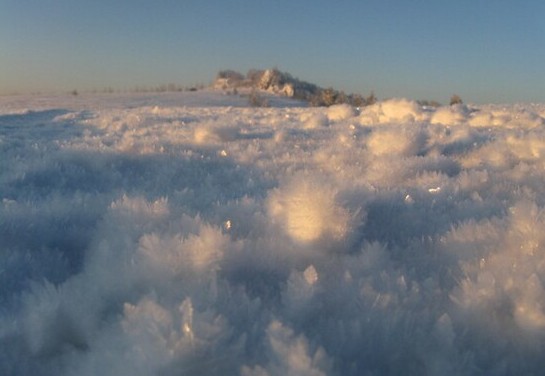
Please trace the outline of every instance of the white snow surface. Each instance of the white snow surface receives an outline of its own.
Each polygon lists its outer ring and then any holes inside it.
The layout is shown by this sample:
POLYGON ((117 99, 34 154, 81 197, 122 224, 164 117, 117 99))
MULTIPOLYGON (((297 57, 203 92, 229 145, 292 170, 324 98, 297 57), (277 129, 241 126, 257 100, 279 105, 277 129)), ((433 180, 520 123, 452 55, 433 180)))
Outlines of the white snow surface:
POLYGON ((248 108, 245 99, 213 92, 153 95, 105 95, 0 97, 0 374, 5 375, 437 375, 505 375, 540 374, 545 367, 545 105, 491 105, 424 108, 406 99, 394 99, 363 108, 307 108, 279 99, 268 108, 248 108))

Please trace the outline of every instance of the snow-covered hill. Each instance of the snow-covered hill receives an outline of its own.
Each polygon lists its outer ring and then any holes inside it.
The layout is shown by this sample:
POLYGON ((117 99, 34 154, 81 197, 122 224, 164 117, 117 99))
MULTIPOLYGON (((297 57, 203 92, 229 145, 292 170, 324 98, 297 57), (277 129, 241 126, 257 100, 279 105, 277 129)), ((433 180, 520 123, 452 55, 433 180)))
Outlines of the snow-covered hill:
POLYGON ((372 104, 376 102, 376 98, 372 92, 366 99, 358 94, 346 94, 342 91, 331 88, 324 89, 315 84, 300 80, 286 72, 282 72, 276 69, 255 70, 257 69, 250 70, 245 76, 238 72, 231 70, 224 70, 219 72, 213 85, 216 90, 222 90, 234 93, 242 91, 249 92, 266 93, 296 99, 314 106, 329 106, 337 104, 348 104, 358 107, 372 104))
POLYGON ((278 102, 271 108, 248 108, 246 99, 214 92, 150 95, 113 95, 65 97, 2 97, 0 105, 0 375, 10 375, 361 375, 540 374, 544 368, 545 324, 545 105, 422 107, 411 101, 396 98, 357 110, 346 105, 319 108, 287 107, 294 102, 278 102))

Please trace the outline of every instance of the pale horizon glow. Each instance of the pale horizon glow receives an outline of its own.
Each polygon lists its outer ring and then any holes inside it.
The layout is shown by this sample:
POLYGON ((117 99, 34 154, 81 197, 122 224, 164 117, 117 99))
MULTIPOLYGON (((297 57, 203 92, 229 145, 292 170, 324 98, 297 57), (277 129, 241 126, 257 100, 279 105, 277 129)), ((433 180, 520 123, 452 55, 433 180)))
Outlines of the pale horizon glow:
POLYGON ((455 3, 424 1, 410 3, 398 0, 384 2, 344 1, 333 3, 321 0, 308 2, 196 1, 167 1, 156 3, 123 0, 112 3, 104 1, 77 3, 66 0, 51 2, 6 0, 0 7, 0 94, 101 90, 108 87, 123 91, 172 83, 182 85, 210 84, 219 69, 233 69, 245 73, 248 69, 277 67, 303 80, 352 92, 367 94, 373 90, 379 98, 400 97, 445 101, 455 92, 466 101, 480 103, 545 102, 545 76, 541 70, 545 59, 545 3, 534 0, 517 3, 504 0, 495 2, 463 0, 455 3))

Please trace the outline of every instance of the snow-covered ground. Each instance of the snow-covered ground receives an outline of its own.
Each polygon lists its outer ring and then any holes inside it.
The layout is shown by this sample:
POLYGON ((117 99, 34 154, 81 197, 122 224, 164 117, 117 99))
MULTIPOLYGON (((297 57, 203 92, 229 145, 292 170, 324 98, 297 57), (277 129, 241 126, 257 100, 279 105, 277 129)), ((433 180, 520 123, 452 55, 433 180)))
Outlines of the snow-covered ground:
POLYGON ((96 95, 0 98, 0 374, 5 375, 410 375, 504 375, 541 374, 545 365, 545 105, 486 106, 425 108, 404 99, 384 101, 360 110, 341 105, 328 108, 289 107, 289 102, 271 100, 271 108, 248 108, 246 99, 208 92, 153 95, 96 95))

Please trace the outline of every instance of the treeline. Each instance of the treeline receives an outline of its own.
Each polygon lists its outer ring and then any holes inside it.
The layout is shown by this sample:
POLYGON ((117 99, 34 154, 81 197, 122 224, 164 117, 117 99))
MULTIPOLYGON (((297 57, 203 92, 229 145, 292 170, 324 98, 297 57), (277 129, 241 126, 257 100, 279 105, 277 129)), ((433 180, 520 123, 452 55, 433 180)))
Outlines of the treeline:
MULTIPOLYGON (((101 89, 90 89, 82 91, 83 93, 100 94, 127 93, 155 93, 178 92, 186 92, 202 90, 206 87, 204 84, 184 85, 170 83, 168 84, 164 84, 153 86, 137 86, 130 88, 121 89, 110 87, 105 87, 101 89)), ((80 93, 78 89, 71 90, 69 93, 76 96, 80 93)))

